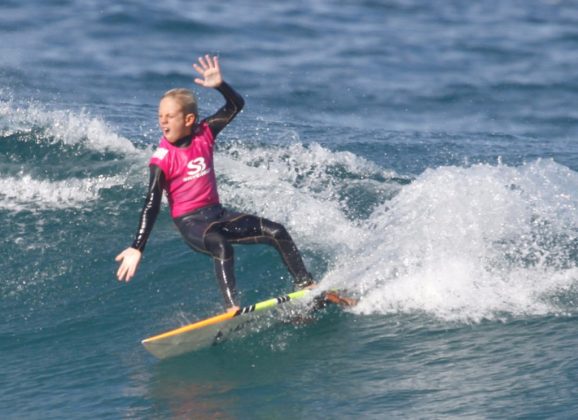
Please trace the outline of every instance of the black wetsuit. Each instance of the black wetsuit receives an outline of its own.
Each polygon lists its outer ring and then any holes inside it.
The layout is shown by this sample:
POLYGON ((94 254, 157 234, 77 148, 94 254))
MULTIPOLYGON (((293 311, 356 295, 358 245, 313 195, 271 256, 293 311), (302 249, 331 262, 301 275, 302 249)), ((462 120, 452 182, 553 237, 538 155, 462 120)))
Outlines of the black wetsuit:
MULTIPOLYGON (((185 241, 194 250, 212 256, 218 282, 227 306, 234 306, 238 304, 235 285, 233 244, 267 244, 276 248, 292 276, 296 287, 304 287, 312 283, 312 278, 306 269, 299 252, 290 235, 282 225, 263 218, 229 210, 218 204, 202 208, 173 219, 185 241)), ((163 172, 157 165, 151 165, 149 187, 140 218, 139 225, 132 247, 143 251, 160 209, 163 190, 165 186, 165 177, 163 172)), ((240 112, 244 105, 244 99, 227 84, 223 82, 218 88, 226 100, 226 104, 213 115, 205 119, 214 137, 240 112)), ((177 141, 174 145, 178 147, 188 147, 193 137, 188 136, 177 141)))

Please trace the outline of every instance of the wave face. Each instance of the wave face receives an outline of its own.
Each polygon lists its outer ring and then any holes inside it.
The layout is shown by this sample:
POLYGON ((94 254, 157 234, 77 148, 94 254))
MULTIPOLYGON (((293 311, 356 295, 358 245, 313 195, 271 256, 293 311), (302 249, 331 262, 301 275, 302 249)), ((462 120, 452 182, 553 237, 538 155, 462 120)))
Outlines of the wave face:
MULTIPOLYGON (((4 0, 0 8, 0 283, 0 418, 312 418, 458 418, 576 418, 578 251, 578 117, 576 113, 578 5, 562 1, 483 2, 403 0, 223 2, 135 1, 4 0), (349 311, 331 307, 291 324, 283 314, 271 314, 216 347, 161 363, 149 356, 139 343, 143 338, 224 310, 210 258, 191 251, 181 240, 164 203, 135 279, 128 284, 117 283, 115 256, 132 242, 148 182, 148 162, 158 142, 157 101, 171 87, 192 87, 199 98, 201 118, 222 106, 221 95, 193 84, 192 62, 203 53, 218 54, 226 80, 244 96, 247 106, 219 136, 215 159, 221 199, 226 206, 284 223, 296 241, 308 267, 323 289, 347 289, 360 303, 349 311)), ((235 247, 237 283, 244 305, 292 291, 290 275, 273 249, 258 245, 235 247)))
MULTIPOLYGON (((549 159, 539 159, 515 167, 498 162, 431 168, 414 177, 404 177, 352 152, 331 150, 315 142, 307 144, 297 141, 278 145, 254 144, 239 140, 223 144, 216 157, 223 202, 235 208, 252 212, 286 224, 308 255, 325 287, 345 287, 362 297, 355 313, 427 313, 445 320, 475 321, 512 316, 572 312, 576 267, 575 221, 578 177, 574 171, 549 159)), ((92 220, 110 220, 110 213, 133 224, 146 181, 146 163, 152 149, 137 146, 117 134, 102 121, 82 113, 45 111, 36 105, 14 110, 3 104, 2 152, 6 157, 0 181, 1 209, 8 220, 28 217, 39 227, 52 217, 67 219, 62 214, 96 214, 92 220)), ((79 235, 83 226, 60 233, 66 242, 79 235)), ((6 236, 8 241, 26 241, 17 230, 6 236)), ((14 278, 6 284, 19 283, 14 278)))
POLYGON ((577 198, 575 193, 578 180, 576 173, 550 160, 538 160, 519 167, 480 164, 469 167, 442 167, 424 172, 392 200, 378 207, 362 225, 376 236, 355 246, 358 252, 350 254, 350 263, 340 264, 331 277, 341 281, 357 280, 355 285, 365 298, 356 310, 361 313, 380 313, 424 311, 446 320, 477 321, 512 316, 525 316, 572 312, 576 289, 576 238, 575 221, 577 198))

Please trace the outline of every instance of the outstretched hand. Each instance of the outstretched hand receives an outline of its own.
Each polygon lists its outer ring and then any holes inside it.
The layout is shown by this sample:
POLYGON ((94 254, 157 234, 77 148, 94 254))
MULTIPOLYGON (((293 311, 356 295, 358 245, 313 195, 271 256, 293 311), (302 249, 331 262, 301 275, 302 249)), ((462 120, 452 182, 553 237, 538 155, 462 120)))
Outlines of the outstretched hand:
POLYGON ((133 277, 140 262, 142 254, 140 250, 130 247, 121 252, 116 258, 116 261, 121 263, 118 269, 117 273, 117 277, 119 281, 124 281, 128 282, 133 277))
POLYGON ((203 57, 198 57, 199 64, 193 64, 193 68, 203 77, 201 78, 195 78, 194 82, 204 87, 211 88, 215 88, 219 86, 223 81, 218 59, 217 55, 212 57, 207 54, 203 57))

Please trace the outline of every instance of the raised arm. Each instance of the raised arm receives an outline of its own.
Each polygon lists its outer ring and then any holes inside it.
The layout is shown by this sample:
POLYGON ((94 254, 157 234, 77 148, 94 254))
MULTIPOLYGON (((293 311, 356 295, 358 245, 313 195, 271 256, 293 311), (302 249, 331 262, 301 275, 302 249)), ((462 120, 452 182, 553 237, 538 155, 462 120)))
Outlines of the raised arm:
POLYGON ((216 113, 206 118, 205 121, 209 126, 214 136, 217 136, 233 119, 242 109, 244 105, 244 99, 231 87, 224 81, 220 86, 216 88, 223 96, 226 101, 225 105, 220 108, 216 113))
POLYGON ((226 101, 225 105, 214 114, 204 120, 209 126, 214 136, 215 136, 240 112, 243 107, 245 102, 241 95, 236 92, 231 86, 224 82, 219 64, 218 57, 211 57, 208 55, 199 58, 199 64, 192 65, 202 78, 196 78, 195 83, 208 88, 215 88, 222 94, 226 101))

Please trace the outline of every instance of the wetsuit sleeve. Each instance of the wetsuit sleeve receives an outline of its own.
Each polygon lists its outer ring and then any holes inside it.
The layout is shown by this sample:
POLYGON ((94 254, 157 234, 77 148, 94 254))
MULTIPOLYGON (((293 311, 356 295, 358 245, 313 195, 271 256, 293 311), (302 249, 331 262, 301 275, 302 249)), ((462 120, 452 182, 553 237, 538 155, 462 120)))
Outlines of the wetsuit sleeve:
POLYGON ((220 86, 216 88, 223 96, 226 101, 225 105, 219 109, 216 113, 204 120, 208 125, 214 137, 216 137, 225 126, 230 123, 233 118, 241 111, 245 103, 244 99, 230 86, 226 82, 222 82, 220 86))
POLYGON ((139 224, 132 247, 143 252, 147 241, 151 232, 159 212, 161 205, 162 196, 165 179, 163 171, 156 165, 150 165, 150 179, 148 192, 141 212, 139 224))

